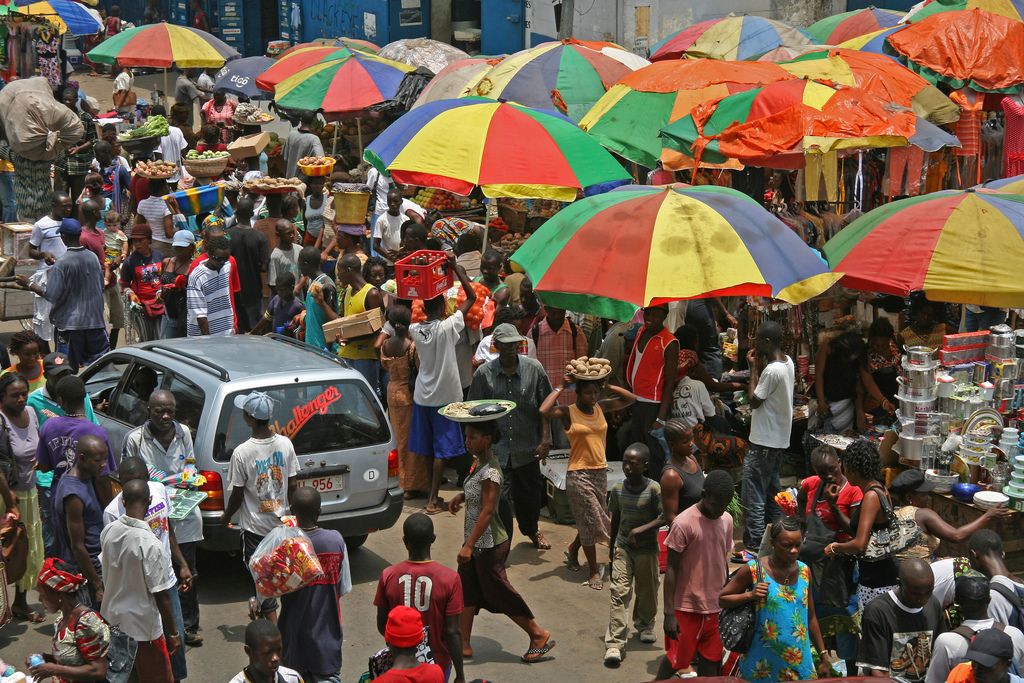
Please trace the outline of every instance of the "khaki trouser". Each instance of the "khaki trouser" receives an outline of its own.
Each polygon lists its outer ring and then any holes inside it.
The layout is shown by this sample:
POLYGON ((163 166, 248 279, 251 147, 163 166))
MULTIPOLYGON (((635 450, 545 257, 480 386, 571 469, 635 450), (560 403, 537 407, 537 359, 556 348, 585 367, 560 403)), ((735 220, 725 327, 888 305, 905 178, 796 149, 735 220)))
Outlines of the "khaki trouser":
POLYGON ((629 621, 628 606, 635 588, 636 595, 633 606, 633 625, 639 631, 653 629, 657 612, 659 579, 658 556, 657 551, 639 551, 617 547, 612 565, 610 590, 611 600, 609 623, 605 638, 605 647, 623 648, 627 642, 629 631, 629 621))

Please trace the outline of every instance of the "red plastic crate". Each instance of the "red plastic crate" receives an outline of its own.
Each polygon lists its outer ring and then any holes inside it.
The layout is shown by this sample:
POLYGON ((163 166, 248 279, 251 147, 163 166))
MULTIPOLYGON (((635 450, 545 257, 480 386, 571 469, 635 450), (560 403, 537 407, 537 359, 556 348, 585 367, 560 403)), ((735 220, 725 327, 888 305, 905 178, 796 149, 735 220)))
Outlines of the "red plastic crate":
POLYGON ((401 299, 432 299, 442 294, 454 284, 453 275, 447 264, 447 255, 444 251, 419 250, 395 263, 395 273, 397 296, 401 299), (429 263, 421 265, 411 263, 416 259, 424 256, 429 257, 429 263))

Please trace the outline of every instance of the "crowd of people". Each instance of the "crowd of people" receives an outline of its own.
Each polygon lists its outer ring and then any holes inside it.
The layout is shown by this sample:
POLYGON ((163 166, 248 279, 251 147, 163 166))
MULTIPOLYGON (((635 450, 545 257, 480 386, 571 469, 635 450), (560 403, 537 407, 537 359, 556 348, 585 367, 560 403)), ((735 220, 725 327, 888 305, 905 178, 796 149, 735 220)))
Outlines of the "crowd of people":
MULTIPOLYGON (((1012 513, 997 508, 958 528, 929 509, 931 485, 914 469, 887 485, 881 471, 896 436, 856 440, 841 452, 823 444, 807 452, 812 474, 800 482, 795 514, 784 516, 775 501, 785 454, 792 446, 796 369, 778 322, 751 323, 749 309, 718 299, 644 307, 631 322, 607 321, 543 304, 528 276, 515 272, 482 225, 425 212, 380 173, 337 173, 328 182, 364 181, 372 192, 367 220, 355 226, 338 222, 324 178, 304 177, 301 193, 265 196, 246 192, 241 183, 270 173, 265 154, 228 164, 223 205, 191 218, 172 213, 163 196, 195 184, 180 161, 188 149, 219 150, 250 127, 235 125, 233 101, 184 72, 178 79, 170 129, 154 154, 179 168, 169 180, 135 175, 111 131, 95 129, 96 105, 70 89, 62 99, 90 133, 60 158, 44 215, 35 216, 28 250, 39 271, 16 282, 37 295, 32 330, 13 336, 1 381, 0 493, 8 524, 21 525, 27 537, 27 560, 11 607, 16 618, 42 622, 27 598, 33 588, 56 621, 52 651, 28 665, 35 679, 102 680, 130 637, 139 681, 177 681, 187 677, 186 647, 202 646, 195 551, 204 534, 199 513, 171 522, 167 494, 150 472, 179 473, 193 458, 191 430, 176 420, 175 395, 159 388, 147 397, 148 419, 114 452, 78 371, 115 346, 132 316, 130 340, 280 333, 347 360, 386 406, 399 454, 399 479, 406 501, 422 500, 423 512, 407 516, 401 531, 409 559, 383 571, 374 602, 387 649, 370 660, 372 680, 465 682, 464 661, 474 656, 472 628, 480 610, 505 615, 526 634, 523 663, 545 662, 557 644, 553 613, 535 615, 506 572, 515 529, 539 551, 552 549, 538 522, 546 495, 542 465, 554 450, 566 453, 565 491, 577 533, 562 555, 568 571, 586 571, 585 587, 611 594, 602 662, 614 668, 628 655, 631 625, 641 643, 656 643, 660 594, 666 646, 658 678, 737 672, 748 681, 798 680, 838 672, 899 676, 912 681, 1014 681, 1009 667, 1024 667, 1023 586, 1004 564, 1000 537, 987 528, 1012 513), (414 302, 397 298, 394 262, 421 249, 442 250, 462 296, 414 302), (464 513, 463 541, 453 569, 431 559, 434 515, 464 513), (437 412, 453 402, 496 399, 516 402, 508 415, 460 426, 437 412), (387 320, 381 332, 348 339, 324 334, 324 323, 375 309, 387 320), (736 369, 726 374, 718 332, 737 325, 746 332, 736 369), (914 544, 888 552, 876 540, 900 518, 919 529, 914 544), (572 379, 565 368, 581 356, 606 359, 608 378, 572 379), (724 649, 740 612, 748 613, 746 648, 724 649), (969 544, 968 558, 938 559, 941 542, 969 544), (733 392, 747 397, 749 428, 736 419, 733 392), (456 471, 458 492, 447 501, 441 496, 446 470, 456 471), (199 135, 191 129, 195 100, 205 98, 199 135), (621 460, 622 479, 610 482, 609 460, 621 460), (959 615, 951 622, 943 610, 955 604, 959 615)), ((250 661, 234 681, 339 681, 342 664, 341 598, 351 589, 347 549, 340 533, 319 527, 320 494, 297 483, 298 463, 291 441, 271 428, 272 399, 257 390, 236 402, 252 435, 232 452, 223 519, 238 525, 245 562, 289 512, 311 542, 325 577, 278 600, 252 593, 245 648, 250 661)), ((839 434, 893 416, 900 348, 927 342, 946 328, 937 306, 917 299, 898 334, 887 318, 821 339, 811 393, 820 430, 839 434)), ((323 154, 313 112, 301 112, 282 149, 284 175, 294 177, 300 157, 323 154)), ((129 68, 115 79, 115 95, 132 88, 129 68)))

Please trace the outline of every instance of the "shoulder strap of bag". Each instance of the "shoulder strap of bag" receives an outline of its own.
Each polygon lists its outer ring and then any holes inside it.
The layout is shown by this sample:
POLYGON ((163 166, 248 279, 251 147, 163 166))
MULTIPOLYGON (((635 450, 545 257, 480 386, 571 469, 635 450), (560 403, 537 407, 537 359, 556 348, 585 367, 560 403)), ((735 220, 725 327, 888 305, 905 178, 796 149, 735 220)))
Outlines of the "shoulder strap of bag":
POLYGON ((1007 599, 1016 610, 1020 610, 1024 609, 1024 604, 1015 589, 1011 588, 999 583, 990 582, 990 589, 995 591, 1007 599))
POLYGON ((965 639, 970 643, 973 639, 977 632, 969 627, 965 625, 960 625, 951 631, 959 635, 965 639))
POLYGON ((879 498, 880 506, 890 520, 894 518, 895 513, 883 487, 879 486, 873 486, 868 489, 870 490, 874 490, 879 498))

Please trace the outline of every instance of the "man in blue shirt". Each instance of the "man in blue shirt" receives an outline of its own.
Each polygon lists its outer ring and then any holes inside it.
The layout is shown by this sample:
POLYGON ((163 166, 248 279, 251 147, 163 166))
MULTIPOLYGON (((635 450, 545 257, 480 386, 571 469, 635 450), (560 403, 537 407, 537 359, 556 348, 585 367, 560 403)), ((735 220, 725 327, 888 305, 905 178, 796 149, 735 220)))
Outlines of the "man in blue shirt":
POLYGON ((80 244, 81 225, 76 219, 64 218, 59 229, 59 234, 67 250, 49 270, 45 290, 22 275, 15 277, 18 284, 44 298, 52 305, 50 317, 56 331, 57 350, 67 354, 73 371, 90 363, 110 349, 103 314, 103 269, 96 255, 80 244))

